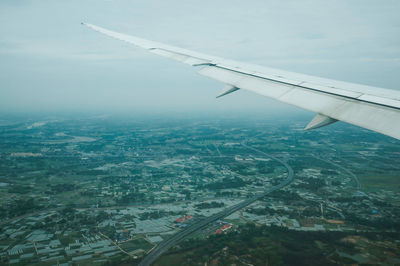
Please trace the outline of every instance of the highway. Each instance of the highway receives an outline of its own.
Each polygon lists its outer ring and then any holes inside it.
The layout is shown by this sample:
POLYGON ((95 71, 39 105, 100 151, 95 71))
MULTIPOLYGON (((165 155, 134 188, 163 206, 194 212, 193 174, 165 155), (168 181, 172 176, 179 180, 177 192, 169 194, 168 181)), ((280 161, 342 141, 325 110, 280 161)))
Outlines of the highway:
POLYGON ((284 181, 277 185, 272 187, 261 193, 253 197, 243 201, 237 204, 227 208, 222 211, 211 216, 205 218, 194 223, 185 229, 179 232, 162 242, 145 257, 139 264, 139 266, 148 266, 155 262, 160 256, 170 248, 178 243, 184 238, 213 222, 219 219, 221 219, 243 208, 264 197, 270 193, 274 191, 278 190, 286 186, 292 182, 294 176, 294 172, 290 165, 283 161, 259 150, 242 143, 242 145, 280 163, 286 167, 287 171, 287 177, 284 181))

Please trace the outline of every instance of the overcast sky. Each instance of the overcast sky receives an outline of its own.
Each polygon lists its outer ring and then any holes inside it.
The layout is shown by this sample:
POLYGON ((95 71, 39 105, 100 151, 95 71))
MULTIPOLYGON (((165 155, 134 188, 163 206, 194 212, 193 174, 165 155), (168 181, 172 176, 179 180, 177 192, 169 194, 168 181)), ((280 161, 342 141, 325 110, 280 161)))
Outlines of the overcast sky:
POLYGON ((235 111, 254 110, 267 112, 272 108, 280 111, 297 112, 297 109, 245 91, 240 91, 219 99, 214 98, 225 85, 196 74, 196 69, 146 52, 140 49, 110 38, 80 25, 83 21, 113 30, 231 59, 308 74, 392 89, 400 89, 400 0, 373 1, 361 0, 326 1, 316 0, 295 1, 181 0, 128 0, 124 1, 80 0, 59 1, 55 0, 0 0, 0 111, 31 111, 88 110, 92 111, 179 110, 224 110, 235 111))

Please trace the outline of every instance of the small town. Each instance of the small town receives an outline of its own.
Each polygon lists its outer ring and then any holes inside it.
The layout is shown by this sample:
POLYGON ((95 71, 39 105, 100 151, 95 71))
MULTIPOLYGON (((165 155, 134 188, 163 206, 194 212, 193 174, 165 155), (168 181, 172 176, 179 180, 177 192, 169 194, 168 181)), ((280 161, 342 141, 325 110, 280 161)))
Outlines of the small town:
MULTIPOLYGON (((330 247, 328 243, 317 242, 321 251, 330 250, 329 261, 336 262, 373 263, 384 258, 388 264, 400 263, 398 232, 400 223, 399 208, 400 188, 397 182, 391 183, 398 175, 398 166, 388 166, 400 158, 393 145, 380 144, 379 139, 370 144, 367 133, 359 133, 366 141, 355 144, 353 138, 360 138, 355 133, 343 144, 336 144, 344 138, 342 127, 304 134, 302 140, 296 140, 296 122, 285 136, 284 125, 275 127, 263 120, 239 128, 235 121, 228 123, 217 120, 195 123, 182 120, 172 121, 167 128, 164 124, 127 124, 125 120, 111 122, 110 127, 104 127, 104 117, 78 123, 74 120, 25 122, 2 127, 0 188, 1 208, 0 254, 2 263, 13 265, 86 265, 129 262, 138 263, 162 242, 187 229, 208 217, 222 213, 281 184, 282 187, 200 228, 184 239, 193 243, 238 234, 251 225, 294 232, 321 233, 337 232, 343 235, 342 241, 353 243, 351 249, 347 245, 330 247), (321 135, 327 138, 323 146, 313 140, 321 135), (375 184, 382 174, 387 178, 379 186, 375 184), (381 236, 377 240, 367 239, 370 233, 381 236), (28 131, 32 139, 22 141, 28 131), (288 180, 289 170, 294 170, 293 178, 288 180), (357 145, 356 150, 347 148, 357 145)), ((168 256, 180 248, 181 244, 177 244, 168 256)), ((245 259, 251 263, 251 256, 245 259)))

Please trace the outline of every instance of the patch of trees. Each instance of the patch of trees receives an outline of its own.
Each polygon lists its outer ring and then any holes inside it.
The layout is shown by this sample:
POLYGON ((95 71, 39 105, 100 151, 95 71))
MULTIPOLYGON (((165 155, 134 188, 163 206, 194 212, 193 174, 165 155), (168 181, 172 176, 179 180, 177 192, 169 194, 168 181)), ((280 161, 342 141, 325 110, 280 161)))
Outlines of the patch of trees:
POLYGON ((296 193, 296 192, 284 190, 278 190, 269 194, 269 197, 277 198, 285 200, 297 200, 295 201, 303 200, 303 198, 296 193))
POLYGON ((330 176, 338 175, 337 171, 328 169, 323 169, 322 171, 321 169, 321 174, 326 175, 332 175, 330 176))
POLYGON ((139 217, 140 220, 145 220, 158 219, 166 216, 177 215, 182 215, 186 213, 182 212, 176 212, 159 210, 158 211, 146 212, 140 214, 139 217))
POLYGON ((117 199, 117 203, 121 205, 126 205, 130 203, 139 202, 143 202, 145 199, 146 198, 144 193, 135 192, 131 192, 129 193, 124 195, 119 199, 117 199))
POLYGON ((106 174, 106 172, 102 170, 84 170, 77 172, 77 174, 82 175, 89 175, 91 176, 102 175, 106 174))
POLYGON ((48 184, 48 185, 50 188, 50 190, 48 190, 44 193, 51 195, 57 194, 65 192, 72 191, 76 190, 77 186, 75 184, 65 183, 63 184, 58 184, 52 185, 48 184))
MULTIPOLYGON (((239 227, 237 231, 232 231, 226 234, 214 235, 205 240, 188 240, 181 244, 180 248, 170 250, 165 256, 165 261, 179 260, 176 264, 185 265, 195 265, 209 263, 217 260, 219 265, 226 265, 239 264, 243 263, 256 265, 334 265, 334 263, 326 257, 337 249, 352 253, 354 246, 341 240, 350 233, 342 232, 311 232, 293 231, 286 228, 274 226, 269 227, 263 226, 257 227, 252 224, 248 224, 239 227), (323 242, 323 249, 317 246, 316 242, 323 242)), ((344 264, 344 258, 338 257, 336 263, 344 264)), ((366 233, 356 233, 352 232, 351 234, 362 235, 366 233)))
POLYGON ((135 186, 128 184, 130 183, 125 183, 128 181, 132 181, 136 179, 140 179, 143 178, 139 175, 132 175, 130 176, 123 176, 125 177, 117 176, 107 176, 101 177, 101 179, 104 183, 111 184, 117 184, 122 187, 128 189, 128 188, 130 189, 134 187, 135 186))
POLYGON ((306 189, 311 190, 317 190, 325 186, 326 186, 326 182, 324 179, 316 178, 308 178, 304 179, 305 183, 299 184, 298 183, 297 187, 306 189))
POLYGON ((218 191, 215 193, 215 197, 240 197, 241 195, 241 193, 240 192, 226 191, 220 192, 222 191, 218 191))
POLYGON ((278 214, 282 215, 287 213, 283 210, 275 210, 271 208, 267 207, 264 208, 255 208, 247 209, 246 212, 251 213, 257 215, 271 215, 278 214))
POLYGON ((94 197, 98 194, 97 191, 93 190, 87 190, 80 192, 80 195, 90 197, 94 197))
POLYGON ((75 216, 76 211, 75 206, 76 205, 72 204, 70 205, 69 205, 62 209, 60 212, 63 216, 75 216))
POLYGON ((201 187, 211 190, 216 190, 232 188, 239 188, 244 186, 250 183, 245 181, 239 177, 229 178, 230 177, 226 177, 221 181, 219 181, 212 183, 204 185, 201 187))
POLYGON ((76 218, 79 219, 79 222, 84 225, 86 225, 90 227, 96 226, 98 224, 98 220, 97 220, 95 215, 88 215, 84 213, 80 213, 76 215, 76 218))
POLYGON ((0 210, 0 217, 6 217, 11 218, 17 216, 23 215, 29 213, 39 210, 43 208, 43 206, 39 205, 38 206, 33 198, 28 198, 26 199, 19 199, 17 200, 8 207, 1 207, 0 210))
POLYGON ((397 232, 400 231, 400 221, 396 219, 383 217, 381 218, 374 218, 368 219, 360 217, 353 213, 346 213, 345 216, 346 216, 346 220, 356 224, 363 225, 369 227, 373 227, 373 228, 385 230, 392 229, 396 230, 397 232))
POLYGON ((103 221, 111 218, 111 214, 108 213, 102 210, 102 211, 99 212, 96 216, 96 220, 99 221, 103 221))
POLYGON ((8 193, 13 193, 24 194, 28 193, 33 189, 28 186, 20 185, 13 185, 12 187, 8 189, 8 193))
POLYGON ((394 206, 389 202, 387 202, 375 199, 372 199, 373 204, 374 204, 379 207, 389 207, 394 206))
MULTIPOLYGON (((229 162, 229 164, 228 165, 231 170, 241 175, 247 176, 251 175, 255 175, 256 173, 257 172, 252 169, 248 167, 252 166, 252 163, 243 161, 245 162, 237 163, 236 161, 235 163, 229 162)), ((264 173, 269 173, 270 170, 269 170, 267 166, 263 165, 262 164, 263 170, 266 172, 264 173)))
POLYGON ((368 199, 368 197, 363 196, 359 197, 361 196, 355 197, 349 197, 341 196, 343 197, 339 197, 333 198, 331 199, 337 202, 343 202, 341 203, 350 202, 360 202, 365 199, 368 199))
POLYGON ((303 210, 301 212, 301 216, 304 217, 311 217, 320 216, 321 214, 320 209, 318 207, 314 206, 308 206, 303 210))
POLYGON ((278 185, 283 182, 285 178, 275 178, 271 180, 271 183, 273 186, 278 185))
POLYGON ((210 202, 203 202, 194 206, 199 209, 203 209, 218 208, 223 207, 226 205, 222 202, 219 202, 214 201, 210 202))
POLYGON ((265 163, 257 163, 256 168, 258 169, 258 173, 261 174, 268 174, 273 173, 275 167, 271 165, 264 162, 265 163))
POLYGON ((181 193, 185 195, 185 200, 191 200, 191 192, 188 190, 183 190, 181 193))
POLYGON ((188 155, 192 155, 194 153, 192 149, 187 149, 189 148, 183 149, 178 148, 175 150, 176 154, 188 155))

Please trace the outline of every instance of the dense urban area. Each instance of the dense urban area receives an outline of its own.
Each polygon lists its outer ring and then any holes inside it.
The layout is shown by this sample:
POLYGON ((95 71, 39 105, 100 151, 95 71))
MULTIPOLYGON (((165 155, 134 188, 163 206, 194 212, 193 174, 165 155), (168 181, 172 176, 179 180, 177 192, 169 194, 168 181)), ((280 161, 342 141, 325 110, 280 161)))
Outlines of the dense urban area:
POLYGON ((37 114, 28 115, 0 115, 0 265, 136 265, 150 256, 170 239, 170 245, 155 260, 154 265, 271 265, 400 264, 400 141, 340 122, 325 128, 309 132, 302 130, 310 118, 302 116, 271 118, 257 116, 157 115, 149 116, 88 115, 79 117, 72 115, 45 116, 37 114), (191 231, 175 241, 174 236, 202 224, 191 231), (217 217, 206 222, 207 217, 217 217))

